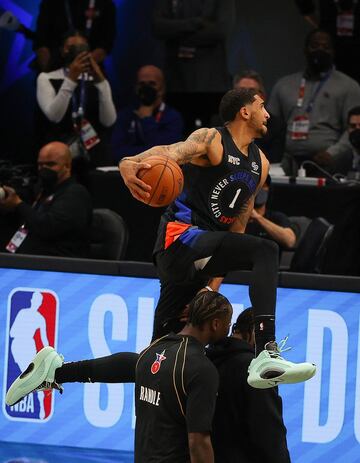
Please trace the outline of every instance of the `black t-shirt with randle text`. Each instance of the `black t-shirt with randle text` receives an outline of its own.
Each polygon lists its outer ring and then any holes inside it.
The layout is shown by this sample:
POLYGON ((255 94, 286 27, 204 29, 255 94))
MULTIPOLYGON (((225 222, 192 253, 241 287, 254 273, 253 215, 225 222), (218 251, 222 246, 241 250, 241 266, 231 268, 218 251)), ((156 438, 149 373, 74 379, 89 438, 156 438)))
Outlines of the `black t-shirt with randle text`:
POLYGON ((135 450, 135 463, 184 463, 190 461, 188 442, 188 433, 203 433, 210 432, 215 405, 218 386, 218 374, 215 368, 205 355, 204 346, 191 336, 178 335, 171 333, 155 342, 141 353, 136 368, 135 400, 136 410, 135 450))

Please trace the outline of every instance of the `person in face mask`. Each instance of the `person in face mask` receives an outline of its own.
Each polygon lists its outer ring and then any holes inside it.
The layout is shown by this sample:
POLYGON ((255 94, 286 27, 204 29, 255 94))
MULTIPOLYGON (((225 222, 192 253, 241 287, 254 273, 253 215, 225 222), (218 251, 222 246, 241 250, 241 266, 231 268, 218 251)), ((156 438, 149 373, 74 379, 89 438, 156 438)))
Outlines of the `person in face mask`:
POLYGON ((358 55, 358 51, 360 46, 360 5, 358 0, 293 0, 306 21, 314 28, 320 28, 328 32, 333 39, 336 59, 335 62, 337 69, 360 82, 360 68, 357 60, 352 58, 358 55))
POLYGON ((165 83, 163 73, 158 67, 151 65, 142 66, 138 71, 135 87, 135 100, 133 104, 123 109, 118 113, 117 122, 113 130, 112 141, 113 160, 118 161, 123 157, 140 153, 156 145, 171 144, 182 140, 183 123, 181 115, 174 109, 165 103, 165 83))
MULTIPOLYGON (((347 131, 347 119, 348 111, 355 105, 360 105, 360 87, 358 83, 346 75, 336 70, 334 66, 334 51, 331 38, 327 32, 318 29, 310 32, 305 41, 305 48, 306 66, 304 70, 284 77, 275 84, 268 103, 268 109, 272 115, 279 117, 286 129, 285 152, 281 163, 286 174, 296 176, 298 169, 304 161, 311 160, 331 173, 339 172, 346 173, 352 156, 347 131)), ((311 173, 306 165, 307 174, 313 176, 324 176, 315 165, 311 173)))
POLYGON ((319 32, 310 36, 305 45, 305 54, 307 65, 305 75, 315 79, 322 78, 324 74, 328 72, 332 69, 334 61, 334 52, 331 41, 326 33, 319 32))
POLYGON ((39 116, 37 123, 43 125, 36 131, 41 135, 38 142, 40 146, 51 141, 63 141, 69 144, 74 158, 79 157, 80 152, 86 160, 93 166, 99 166, 108 165, 110 160, 109 146, 110 134, 110 128, 116 121, 116 110, 113 102, 111 88, 103 72, 90 52, 88 40, 82 31, 72 30, 65 35, 62 48, 62 67, 47 73, 41 72, 37 79, 37 101, 43 115, 42 120, 39 116))
POLYGON ((349 112, 348 117, 348 128, 349 140, 353 148, 353 158, 352 171, 360 172, 360 106, 352 108, 349 112))
POLYGON ((251 214, 245 233, 264 238, 270 239, 278 243, 280 249, 291 249, 295 246, 296 240, 296 236, 294 231, 288 218, 284 213, 267 208, 267 204, 269 197, 271 178, 268 176, 261 190, 260 189, 255 199, 254 208, 251 214))
POLYGON ((59 142, 53 142, 44 146, 39 152, 38 161, 39 192, 33 204, 28 204, 18 195, 14 189, 7 186, 2 186, 6 193, 5 199, 0 200, 0 207, 14 212, 18 223, 18 227, 6 246, 6 250, 11 253, 64 256, 62 257, 87 257, 89 249, 89 241, 88 232, 90 228, 92 213, 92 203, 90 195, 86 189, 71 177, 71 154, 67 145, 59 142))

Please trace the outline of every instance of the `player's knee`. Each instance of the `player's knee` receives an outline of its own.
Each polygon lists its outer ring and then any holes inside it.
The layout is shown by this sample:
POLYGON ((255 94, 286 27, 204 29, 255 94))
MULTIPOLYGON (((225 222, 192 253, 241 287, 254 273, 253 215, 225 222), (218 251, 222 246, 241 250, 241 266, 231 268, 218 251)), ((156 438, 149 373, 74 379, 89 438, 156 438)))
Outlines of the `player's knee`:
POLYGON ((271 240, 263 239, 261 245, 261 255, 264 257, 272 260, 275 259, 277 260, 279 256, 279 247, 277 243, 275 241, 271 240))

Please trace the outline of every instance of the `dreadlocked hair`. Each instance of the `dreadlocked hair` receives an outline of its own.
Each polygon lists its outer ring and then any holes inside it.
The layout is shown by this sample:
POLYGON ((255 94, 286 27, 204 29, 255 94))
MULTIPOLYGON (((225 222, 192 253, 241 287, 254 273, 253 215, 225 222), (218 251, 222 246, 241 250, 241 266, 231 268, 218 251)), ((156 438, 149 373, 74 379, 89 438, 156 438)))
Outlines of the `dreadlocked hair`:
POLYGON ((241 312, 236 321, 233 325, 232 328, 232 333, 239 333, 243 335, 250 334, 252 331, 254 327, 254 316, 252 307, 248 307, 250 308, 246 308, 243 312, 241 312))
POLYGON ((226 315, 231 309, 231 305, 227 298, 221 294, 215 291, 203 291, 205 292, 198 293, 189 304, 189 316, 188 323, 194 326, 202 327, 206 321, 226 315))

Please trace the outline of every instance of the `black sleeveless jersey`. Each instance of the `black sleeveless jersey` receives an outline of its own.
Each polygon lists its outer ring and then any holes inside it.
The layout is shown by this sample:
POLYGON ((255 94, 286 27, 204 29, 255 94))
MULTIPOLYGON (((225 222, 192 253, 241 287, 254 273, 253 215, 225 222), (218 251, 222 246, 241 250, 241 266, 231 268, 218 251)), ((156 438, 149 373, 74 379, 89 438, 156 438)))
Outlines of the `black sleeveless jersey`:
POLYGON ((248 156, 242 154, 235 144, 230 133, 226 127, 217 128, 221 135, 224 154, 221 162, 218 166, 202 167, 191 164, 183 165, 184 181, 184 188, 182 194, 169 207, 164 215, 165 222, 177 221, 194 225, 204 230, 221 231, 228 230, 244 204, 255 192, 260 181, 262 168, 259 148, 253 143, 249 144, 248 156))

